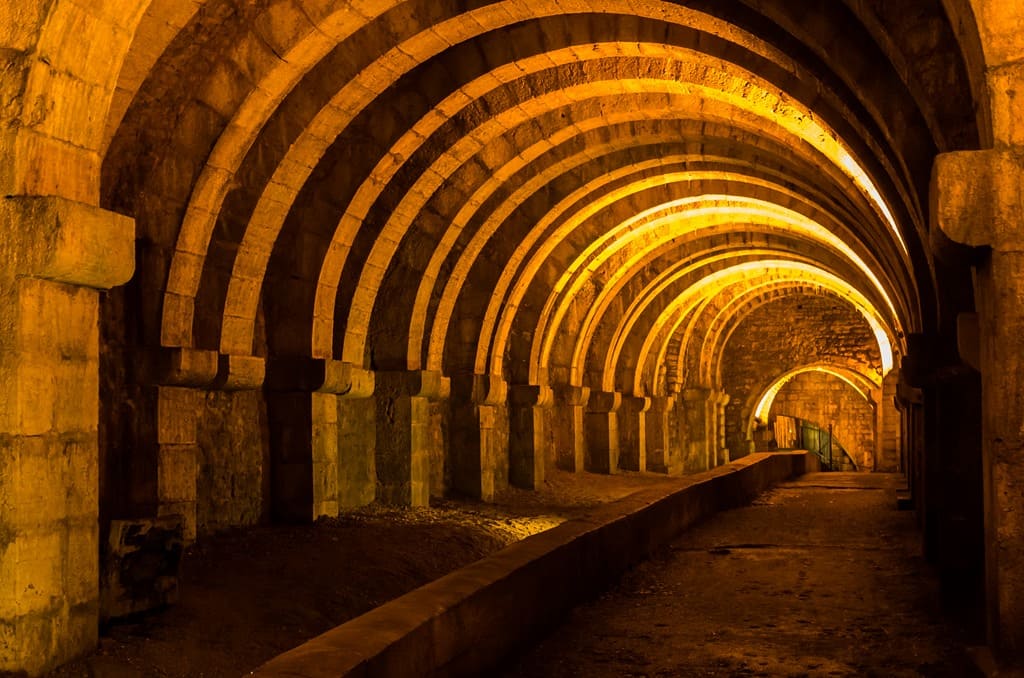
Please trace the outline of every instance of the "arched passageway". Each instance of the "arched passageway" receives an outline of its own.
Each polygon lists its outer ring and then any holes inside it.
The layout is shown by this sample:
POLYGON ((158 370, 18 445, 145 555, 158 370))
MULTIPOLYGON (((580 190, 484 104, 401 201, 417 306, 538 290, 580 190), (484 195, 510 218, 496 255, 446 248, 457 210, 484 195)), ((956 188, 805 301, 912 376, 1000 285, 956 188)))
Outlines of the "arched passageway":
POLYGON ((16 640, 0 645, 0 668, 39 672, 93 646, 101 604, 99 555, 116 521, 175 516, 185 539, 268 521, 309 521, 375 502, 419 507, 454 491, 487 500, 506 487, 536 488, 555 471, 692 473, 748 455, 774 414, 835 419, 863 469, 905 471, 930 555, 950 580, 968 580, 974 599, 987 601, 990 643, 1011 664, 1024 652, 1019 475, 1021 363, 1016 188, 1019 184, 1021 9, 997 0, 909 0, 899 3, 671 2, 667 0, 148 0, 13 0, 0 9, 3 222, 0 327, 0 455, 0 582, 0 621, 16 640))

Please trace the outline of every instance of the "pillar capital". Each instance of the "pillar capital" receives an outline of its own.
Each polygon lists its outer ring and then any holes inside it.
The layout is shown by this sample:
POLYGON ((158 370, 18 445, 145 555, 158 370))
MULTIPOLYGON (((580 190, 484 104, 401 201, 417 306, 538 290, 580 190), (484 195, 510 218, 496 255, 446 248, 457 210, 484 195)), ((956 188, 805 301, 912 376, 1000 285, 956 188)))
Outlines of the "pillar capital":
POLYGON ((675 408, 676 402, 676 398, 671 395, 666 396, 652 396, 647 399, 650 401, 650 410, 657 411, 670 412, 675 408))
POLYGON ((183 386, 221 391, 257 390, 263 386, 266 371, 265 358, 254 356, 221 354, 216 351, 181 347, 161 347, 155 351, 150 360, 150 375, 147 380, 155 385, 183 386))
POLYGON ((175 386, 205 387, 214 381, 218 372, 219 355, 217 351, 177 347, 162 347, 156 351, 156 356, 152 360, 155 365, 152 381, 157 384, 175 386))
POLYGON ((509 386, 509 402, 514 405, 529 407, 550 407, 554 402, 554 392, 552 388, 546 386, 527 384, 514 384, 509 386))
POLYGON ((712 394, 711 389, 697 387, 695 388, 687 388, 680 392, 685 402, 696 402, 706 400, 710 398, 712 394))
MULTIPOLYGON (((218 359, 218 366, 217 375, 213 384, 213 389, 221 391, 235 391, 256 390, 262 387, 266 373, 266 362, 264 358, 255 356, 219 354, 218 359)), ((370 375, 370 389, 365 395, 372 393, 372 375, 370 375)), ((349 395, 353 395, 350 391, 349 395)))
POLYGON ((1024 193, 1019 189, 1024 181, 1024 153, 1002 150, 960 151, 940 154, 936 159, 931 178, 931 202, 932 226, 939 229, 955 242, 974 247, 987 246, 1000 251, 1016 251, 1022 249, 1019 228, 1020 215, 1024 210, 1024 193))
POLYGON ((451 390, 451 380, 443 376, 441 372, 421 370, 411 371, 380 371, 367 373, 374 381, 373 392, 383 389, 395 392, 399 395, 404 396, 426 398, 430 400, 437 400, 449 397, 451 390))
POLYGON ((591 388, 571 385, 555 385, 552 388, 555 399, 558 404, 570 406, 581 406, 587 403, 591 392, 591 388))
POLYGON ((6 196, 0 201, 0 259, 13 263, 13 272, 18 276, 32 277, 97 289, 108 289, 126 283, 134 273, 135 247, 135 223, 131 218, 90 205, 55 196, 6 196))
MULTIPOLYGON (((302 357, 283 357, 268 361, 265 368, 265 380, 267 388, 273 391, 297 391, 326 393, 355 398, 364 398, 372 395, 375 387, 375 373, 363 369, 349 363, 333 360, 302 357)), ((416 375, 421 373, 414 372, 380 373, 380 374, 397 375, 416 375)), ((231 379, 229 360, 226 378, 231 379)), ((406 377, 411 387, 412 377, 406 377)), ((419 384, 416 388, 422 388, 422 379, 419 384)), ((242 367, 242 361, 238 361, 238 366, 242 367)), ((238 375, 236 379, 241 380, 242 376, 238 375)))
POLYGON ((587 404, 587 411, 591 413, 613 413, 617 411, 622 404, 622 395, 617 392, 591 391, 587 404))
POLYGON ((652 399, 645 396, 641 396, 621 395, 621 407, 636 413, 645 413, 651 409, 652 399))
POLYGON ((505 404, 508 398, 508 384, 500 375, 488 374, 459 374, 450 378, 451 392, 477 405, 489 405, 493 406, 505 404))

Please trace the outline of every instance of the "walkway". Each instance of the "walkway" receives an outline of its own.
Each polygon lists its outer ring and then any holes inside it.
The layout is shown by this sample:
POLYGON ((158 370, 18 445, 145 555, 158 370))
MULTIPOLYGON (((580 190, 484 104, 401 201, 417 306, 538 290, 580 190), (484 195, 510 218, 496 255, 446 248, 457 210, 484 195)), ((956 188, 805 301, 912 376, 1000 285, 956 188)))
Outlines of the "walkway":
POLYGON ((768 492, 753 506, 726 512, 683 534, 664 554, 629 573, 617 589, 582 607, 506 674, 506 678, 524 677, 723 676, 976 676, 955 630, 945 622, 938 609, 935 582, 922 558, 912 513, 896 511, 895 489, 902 481, 896 475, 811 474, 768 492))

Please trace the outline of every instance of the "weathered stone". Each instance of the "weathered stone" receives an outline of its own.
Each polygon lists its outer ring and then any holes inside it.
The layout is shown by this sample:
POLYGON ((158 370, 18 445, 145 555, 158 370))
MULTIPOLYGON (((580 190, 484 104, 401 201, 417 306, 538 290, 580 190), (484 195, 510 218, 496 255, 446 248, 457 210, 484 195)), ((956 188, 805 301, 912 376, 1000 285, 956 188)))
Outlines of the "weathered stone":
POLYGON ((57 197, 7 196, 0 200, 0 225, 6 236, 0 240, 0 250, 8 262, 12 262, 19 273, 74 285, 105 289, 128 282, 134 271, 134 222, 129 218, 91 206, 57 197))
POLYGON ((180 516, 165 516, 160 518, 132 521, 112 521, 109 540, 104 550, 104 561, 102 577, 102 619, 109 619, 122 617, 178 602, 179 572, 186 537, 180 516))
POLYGON ((1024 114, 1021 9, 1004 1, 782 3, 723 0, 713 11, 687 3, 551 0, 482 3, 418 0, 193 0, 182 2, 11 0, 0 5, 0 453, 0 669, 39 672, 88 649, 95 638, 97 519, 181 514, 182 538, 271 519, 305 521, 375 501, 420 506, 453 490, 488 500, 508 484, 538 488, 549 469, 700 471, 750 453, 756 400, 781 377, 809 367, 839 366, 870 395, 868 404, 839 395, 837 380, 802 374, 780 392, 778 406, 834 423, 856 440, 862 468, 906 468, 929 543, 953 551, 934 531, 956 532, 955 482, 971 470, 977 414, 956 392, 974 393, 975 380, 955 354, 915 364, 917 339, 953 354, 954 319, 978 312, 977 333, 961 322, 958 352, 983 378, 992 643, 1005 660, 1021 662, 1019 481, 1024 381, 1018 363, 1024 114), (889 342, 904 371, 886 374, 889 342), (42 595, 20 587, 37 577, 42 595))

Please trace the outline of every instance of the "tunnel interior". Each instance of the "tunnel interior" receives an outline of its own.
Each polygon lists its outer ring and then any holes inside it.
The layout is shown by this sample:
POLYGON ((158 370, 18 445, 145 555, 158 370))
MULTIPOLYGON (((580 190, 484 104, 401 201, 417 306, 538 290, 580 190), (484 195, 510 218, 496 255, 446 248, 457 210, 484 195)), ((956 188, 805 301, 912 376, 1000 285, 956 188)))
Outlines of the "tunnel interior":
POLYGON ((127 53, 105 132, 100 206, 136 219, 138 273, 102 300, 101 511, 111 519, 180 512, 189 536, 267 519, 308 520, 372 501, 422 506, 452 490, 486 499, 506 484, 531 488, 550 470, 698 472, 750 453, 774 408, 839 425, 865 470, 901 470, 896 394, 900 362, 914 336, 935 332, 971 306, 968 262, 934 253, 926 211, 932 157, 980 143, 970 82, 955 32, 937 2, 902 3, 898 9, 837 6, 787 9, 779 3, 592 3, 376 2, 363 7, 211 1, 169 18, 150 6, 127 53))
POLYGON ((804 421, 829 434, 853 470, 905 473, 931 559, 974 605, 984 594, 981 374, 962 359, 957 319, 977 312, 973 273, 980 251, 952 241, 936 224, 931 194, 935 156, 993 145, 978 35, 968 3, 937 0, 790 2, 779 0, 166 0, 110 2, 93 11, 62 1, 49 14, 38 52, 53 80, 73 72, 92 84, 79 95, 28 78, 52 113, 31 133, 59 140, 33 151, 61 170, 27 173, 19 192, 66 196, 135 220, 134 275, 98 299, 98 531, 85 548, 102 551, 114 523, 178 515, 185 544, 231 528, 312 521, 371 504, 424 506, 453 494, 488 501, 507 488, 538 489, 554 472, 698 474, 757 452, 805 444, 789 427, 804 421))
MULTIPOLYGON (((99 204, 136 220, 138 273, 101 301, 103 404, 101 415, 101 520, 182 514, 186 538, 268 520, 308 521, 372 502, 419 506, 453 493, 489 500, 504 487, 534 488, 553 472, 651 471, 673 475, 705 471, 754 452, 780 414, 826 429, 856 470, 916 472, 914 452, 902 425, 915 406, 899 393, 901 362, 916 338, 947 333, 958 313, 973 310, 969 261, 957 247, 936 248, 927 210, 933 156, 980 145, 975 96, 958 37, 939 2, 785 4, 780 2, 510 2, 240 3, 212 0, 170 21, 155 5, 141 18, 105 128, 99 204)), ((949 512, 977 520, 978 491, 949 512)))

